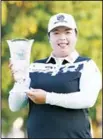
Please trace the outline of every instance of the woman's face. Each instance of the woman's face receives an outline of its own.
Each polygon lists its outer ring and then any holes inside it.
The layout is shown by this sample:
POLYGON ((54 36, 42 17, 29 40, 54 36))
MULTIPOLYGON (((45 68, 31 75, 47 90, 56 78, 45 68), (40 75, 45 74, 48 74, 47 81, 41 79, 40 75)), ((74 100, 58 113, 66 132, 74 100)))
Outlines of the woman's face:
POLYGON ((54 29, 50 32, 50 42, 53 49, 53 52, 54 56, 59 57, 64 57, 70 55, 71 52, 74 51, 77 38, 77 37, 76 33, 74 29, 71 29, 66 27, 60 26, 62 27, 58 27, 54 29))

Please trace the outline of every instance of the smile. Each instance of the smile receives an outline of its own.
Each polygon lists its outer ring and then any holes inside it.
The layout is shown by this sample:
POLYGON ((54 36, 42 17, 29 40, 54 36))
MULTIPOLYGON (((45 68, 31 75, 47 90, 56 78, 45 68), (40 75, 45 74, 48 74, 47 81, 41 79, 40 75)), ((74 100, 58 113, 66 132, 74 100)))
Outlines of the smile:
POLYGON ((59 43, 58 46, 62 48, 66 47, 66 46, 70 44, 68 43, 59 43))

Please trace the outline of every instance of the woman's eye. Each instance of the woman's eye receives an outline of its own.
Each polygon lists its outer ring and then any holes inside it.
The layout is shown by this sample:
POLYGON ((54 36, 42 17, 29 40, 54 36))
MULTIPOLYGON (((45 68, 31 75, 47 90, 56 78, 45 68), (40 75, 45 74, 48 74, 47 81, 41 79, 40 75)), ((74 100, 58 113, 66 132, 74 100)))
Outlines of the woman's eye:
POLYGON ((54 32, 55 35, 59 34, 57 33, 59 32, 54 32))
POLYGON ((72 32, 67 32, 65 33, 70 34, 72 32))

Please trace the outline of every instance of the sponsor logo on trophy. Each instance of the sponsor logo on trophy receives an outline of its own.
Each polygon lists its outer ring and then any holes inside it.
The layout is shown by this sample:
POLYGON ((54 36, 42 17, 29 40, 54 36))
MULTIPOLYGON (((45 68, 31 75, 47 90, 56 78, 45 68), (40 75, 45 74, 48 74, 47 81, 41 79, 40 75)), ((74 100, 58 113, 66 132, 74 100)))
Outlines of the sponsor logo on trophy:
POLYGON ((11 61, 13 65, 13 69, 15 73, 14 75, 16 80, 16 81, 25 79, 29 74, 30 57, 31 53, 31 48, 34 40, 32 38, 31 40, 25 39, 16 39, 12 40, 7 40, 8 46, 9 46, 11 61))

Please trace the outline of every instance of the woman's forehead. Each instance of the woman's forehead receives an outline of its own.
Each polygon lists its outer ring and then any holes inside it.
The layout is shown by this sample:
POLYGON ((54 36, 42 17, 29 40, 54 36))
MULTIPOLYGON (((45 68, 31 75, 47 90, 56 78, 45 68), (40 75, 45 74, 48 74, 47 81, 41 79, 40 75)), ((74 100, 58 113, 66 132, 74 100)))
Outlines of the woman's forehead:
POLYGON ((70 28, 64 26, 60 26, 55 28, 52 30, 52 32, 57 31, 63 31, 72 30, 74 29, 70 28))

